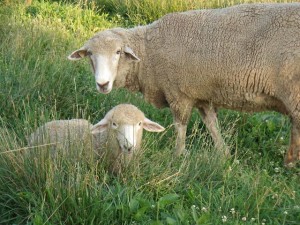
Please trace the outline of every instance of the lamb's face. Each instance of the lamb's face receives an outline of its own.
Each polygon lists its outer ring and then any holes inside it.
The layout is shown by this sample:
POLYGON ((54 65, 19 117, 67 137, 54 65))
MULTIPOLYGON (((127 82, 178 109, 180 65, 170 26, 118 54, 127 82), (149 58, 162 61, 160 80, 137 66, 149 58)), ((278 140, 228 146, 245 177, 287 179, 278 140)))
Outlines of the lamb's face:
MULTIPOLYGON (((91 63, 92 69, 95 75, 96 87, 99 92, 104 94, 108 94, 112 89, 117 76, 120 71, 128 70, 124 64, 124 60, 122 60, 123 63, 120 67, 120 58, 125 59, 125 61, 139 60, 128 46, 126 46, 120 36, 113 32, 108 30, 99 33, 92 38, 80 49, 73 52, 68 58, 71 60, 78 60, 84 57, 88 57, 91 63)), ((125 85, 124 73, 118 76, 123 82, 118 81, 118 86, 121 87, 125 85)))
POLYGON ((142 121, 139 122, 135 124, 119 124, 116 122, 112 121, 111 126, 112 131, 115 133, 118 144, 122 154, 133 154, 136 149, 141 141, 143 128, 142 127, 142 121))
POLYGON ((107 143, 109 147, 112 151, 113 155, 118 156, 121 154, 127 155, 129 160, 134 152, 140 148, 141 143, 142 139, 143 129, 144 129, 150 132, 160 132, 164 131, 164 127, 146 118, 143 113, 136 107, 132 105, 128 104, 120 104, 109 111, 101 121, 94 125, 91 129, 92 134, 96 135, 97 133, 107 132, 107 143))

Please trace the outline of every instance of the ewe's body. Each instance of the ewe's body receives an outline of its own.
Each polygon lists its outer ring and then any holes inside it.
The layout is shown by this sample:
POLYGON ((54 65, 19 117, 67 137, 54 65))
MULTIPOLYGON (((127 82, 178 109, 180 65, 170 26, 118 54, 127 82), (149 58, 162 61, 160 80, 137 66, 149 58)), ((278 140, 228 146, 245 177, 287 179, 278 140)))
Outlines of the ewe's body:
POLYGON ((169 14, 149 25, 137 27, 132 29, 112 29, 98 33, 81 48, 70 55, 68 59, 75 60, 89 55, 95 74, 98 92, 109 93, 114 85, 118 87, 126 87, 131 90, 142 92, 146 100, 159 108, 169 106, 173 114, 177 132, 176 149, 177 154, 181 154, 185 147, 186 126, 191 114, 192 108, 197 107, 218 148, 224 148, 224 143, 217 126, 216 110, 221 107, 234 110, 253 111, 274 110, 290 116, 292 123, 291 144, 285 160, 286 165, 300 158, 300 29, 300 3, 295 3, 287 4, 247 4, 221 9, 192 11, 169 14))
POLYGON ((110 172, 118 172, 123 164, 128 164, 132 158, 133 154, 140 149, 142 139, 143 129, 153 132, 160 132, 164 130, 164 128, 158 124, 148 119, 144 116, 144 113, 134 106, 129 104, 120 104, 109 111, 101 121, 94 125, 90 124, 86 119, 59 120, 51 121, 40 127, 28 137, 28 142, 30 146, 35 146, 45 144, 49 144, 53 146, 52 151, 55 152, 58 148, 62 150, 81 144, 85 145, 92 144, 95 152, 100 156, 106 155, 105 157, 108 161, 110 172))

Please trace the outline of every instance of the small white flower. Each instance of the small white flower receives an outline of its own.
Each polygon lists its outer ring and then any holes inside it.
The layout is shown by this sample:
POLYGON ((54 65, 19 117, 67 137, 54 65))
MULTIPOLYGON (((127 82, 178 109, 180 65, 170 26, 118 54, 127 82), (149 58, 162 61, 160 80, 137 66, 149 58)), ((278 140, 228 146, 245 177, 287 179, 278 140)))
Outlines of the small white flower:
POLYGON ((283 135, 282 137, 281 135, 280 140, 283 141, 284 139, 283 135))
POLYGON ((264 221, 263 223, 262 221, 262 225, 265 225, 264 221))
POLYGON ((238 164, 241 162, 239 160, 235 160, 235 163, 238 164))
POLYGON ((254 220, 255 222, 255 218, 251 218, 252 223, 254 220))
POLYGON ((222 222, 226 222, 227 221, 227 217, 226 216, 222 216, 222 222))
POLYGON ((196 206, 194 205, 190 206, 193 208, 196 208, 196 206))
POLYGON ((248 219, 246 217, 242 217, 242 221, 246 221, 248 219))
POLYGON ((263 221, 265 224, 266 220, 267 219, 262 219, 262 223, 263 221))
POLYGON ((155 208, 155 205, 151 205, 152 208, 155 208))
POLYGON ((274 169, 276 173, 277 173, 281 170, 277 167, 274 169))
POLYGON ((272 197, 272 199, 278 198, 278 194, 274 194, 272 197))
POLYGON ((282 212, 286 215, 289 213, 286 211, 282 212))
POLYGON ((235 214, 235 209, 233 208, 231 208, 230 211, 232 214, 235 214))
POLYGON ((206 212, 208 211, 207 208, 203 207, 202 206, 201 211, 206 212))

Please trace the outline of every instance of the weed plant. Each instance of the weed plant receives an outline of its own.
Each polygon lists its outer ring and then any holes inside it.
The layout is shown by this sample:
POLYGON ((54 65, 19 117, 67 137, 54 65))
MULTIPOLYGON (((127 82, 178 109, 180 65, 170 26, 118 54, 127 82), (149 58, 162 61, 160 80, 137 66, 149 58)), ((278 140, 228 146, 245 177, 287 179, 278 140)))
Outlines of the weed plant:
POLYGON ((187 149, 189 153, 179 158, 173 158, 174 138, 171 113, 168 109, 158 110, 144 101, 141 94, 119 89, 107 95, 97 94, 93 77, 87 62, 69 62, 65 57, 96 32, 107 28, 119 26, 131 26, 148 23, 169 12, 201 8, 217 8, 239 3, 242 1, 183 1, 179 0, 141 1, 97 0, 99 1, 33 1, 31 5, 25 6, 23 2, 1 1, 0 6, 0 184, 0 224, 160 224, 300 224, 300 174, 299 167, 289 170, 283 167, 283 158, 289 142, 290 124, 288 118, 272 112, 252 115, 225 110, 219 112, 221 130, 232 152, 232 157, 227 161, 214 149, 212 141, 196 111, 193 114, 188 128, 187 149), (55 119, 84 118, 94 123, 100 120, 110 108, 123 102, 130 102, 144 111, 147 117, 168 128, 161 134, 145 133, 144 140, 141 152, 123 174, 116 176, 107 173, 103 161, 96 158, 90 146, 73 146, 70 154, 62 154, 57 157, 49 155, 50 146, 27 147, 26 136, 39 126, 47 121, 55 119))

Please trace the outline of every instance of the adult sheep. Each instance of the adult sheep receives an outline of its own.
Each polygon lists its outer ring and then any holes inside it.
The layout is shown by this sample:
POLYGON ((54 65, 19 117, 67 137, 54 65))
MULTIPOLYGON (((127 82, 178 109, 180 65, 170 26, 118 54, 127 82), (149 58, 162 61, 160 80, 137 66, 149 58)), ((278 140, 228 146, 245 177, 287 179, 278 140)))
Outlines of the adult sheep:
POLYGON ((176 154, 181 154, 185 148, 185 141, 187 124, 193 107, 197 107, 217 147, 224 148, 224 142, 218 129, 216 112, 217 108, 224 108, 245 111, 258 111, 273 110, 288 115, 291 119, 292 125, 290 146, 285 158, 286 165, 300 159, 300 29, 300 3, 285 4, 245 4, 222 9, 200 10, 169 14, 149 25, 136 27, 131 29, 116 28, 100 32, 86 42, 84 46, 69 55, 69 60, 78 60, 86 56, 90 59, 96 80, 96 86, 98 91, 105 94, 109 93, 113 87, 125 87, 133 91, 139 91, 143 93, 145 99, 157 107, 170 107, 174 117, 175 128, 177 132, 176 145, 176 154))
POLYGON ((120 170, 122 163, 128 164, 132 158, 133 155, 140 149, 141 145, 143 130, 144 129, 151 132, 160 132, 164 130, 164 128, 158 124, 146 118, 143 112, 136 107, 130 104, 120 104, 109 111, 101 121, 94 125, 90 124, 89 121, 82 119, 60 120, 56 120, 48 122, 40 127, 28 137, 28 142, 29 146, 37 146, 46 144, 50 144, 52 147, 52 154, 57 153, 57 149, 64 150, 82 143, 84 146, 92 144, 94 151, 101 156, 105 154, 108 161, 110 172, 117 172, 120 170))

